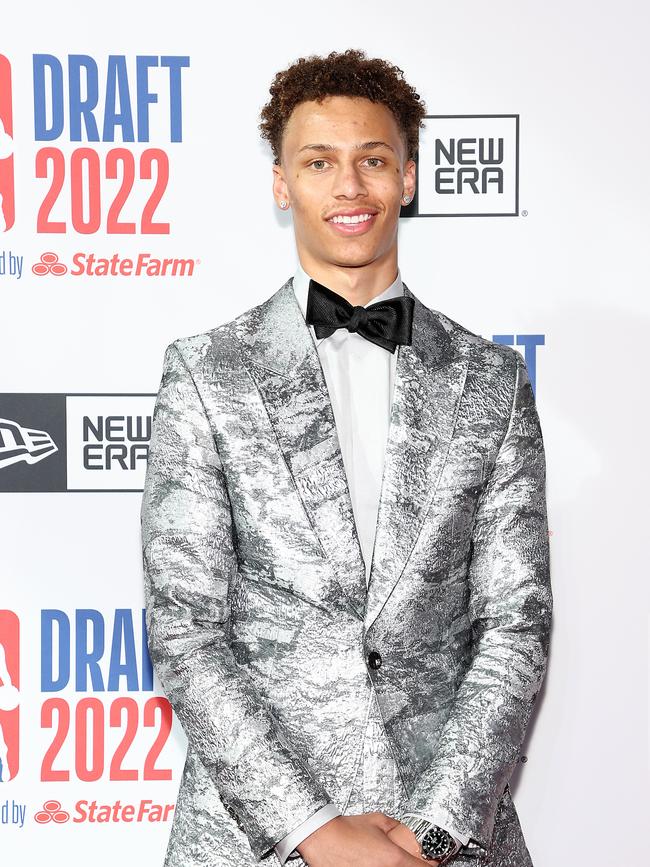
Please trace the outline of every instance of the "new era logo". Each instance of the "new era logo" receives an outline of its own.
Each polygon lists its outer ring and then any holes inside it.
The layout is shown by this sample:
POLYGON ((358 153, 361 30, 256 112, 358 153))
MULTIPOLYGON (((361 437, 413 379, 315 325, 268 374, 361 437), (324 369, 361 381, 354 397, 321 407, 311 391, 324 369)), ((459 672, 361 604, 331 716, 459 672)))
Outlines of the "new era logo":
POLYGON ((34 465, 59 449, 48 432, 24 427, 13 420, 0 418, 0 469, 19 462, 23 462, 34 465))
POLYGON ((425 128, 421 131, 417 165, 417 184, 414 200, 408 207, 402 209, 402 216, 413 217, 517 216, 519 212, 518 197, 519 153, 519 115, 438 115, 425 117, 425 128))

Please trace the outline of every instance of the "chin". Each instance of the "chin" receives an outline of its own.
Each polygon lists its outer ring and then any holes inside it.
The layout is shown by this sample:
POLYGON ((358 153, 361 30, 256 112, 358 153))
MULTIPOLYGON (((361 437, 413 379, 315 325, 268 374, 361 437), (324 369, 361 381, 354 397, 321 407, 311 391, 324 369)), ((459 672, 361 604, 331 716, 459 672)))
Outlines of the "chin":
POLYGON ((349 243, 345 244, 340 244, 330 248, 330 253, 340 259, 346 259, 352 264, 359 263, 359 264, 374 260, 377 256, 379 251, 374 244, 372 247, 360 243, 354 244, 349 243))
POLYGON ((365 256, 361 257, 356 257, 352 258, 348 257, 335 257, 331 260, 338 266, 352 268, 363 267, 372 263, 376 257, 372 256, 365 256))

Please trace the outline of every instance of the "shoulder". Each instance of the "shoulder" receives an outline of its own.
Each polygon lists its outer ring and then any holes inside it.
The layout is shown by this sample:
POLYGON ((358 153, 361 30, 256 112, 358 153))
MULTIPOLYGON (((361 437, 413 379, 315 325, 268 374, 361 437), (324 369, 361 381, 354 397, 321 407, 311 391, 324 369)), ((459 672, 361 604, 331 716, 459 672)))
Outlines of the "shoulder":
POLYGON ((523 364, 523 357, 519 351, 510 346, 493 341, 471 330, 440 311, 431 309, 431 312, 446 331, 457 353, 467 356, 474 362, 493 366, 497 368, 505 367, 515 369, 517 365, 523 364))
POLYGON ((474 390, 488 399, 492 396, 503 401, 504 405, 511 402, 521 376, 521 369, 525 369, 525 362, 522 354, 511 346, 493 341, 471 330, 440 311, 430 310, 432 314, 443 328, 450 340, 455 355, 466 358, 468 362, 468 380, 472 383, 474 390))
POLYGON ((255 329, 255 322, 259 319, 268 303, 268 299, 247 309, 233 318, 208 330, 196 334, 178 337, 167 346, 165 353, 176 351, 190 371, 194 373, 208 368, 213 371, 217 367, 231 367, 239 362, 242 336, 255 329))

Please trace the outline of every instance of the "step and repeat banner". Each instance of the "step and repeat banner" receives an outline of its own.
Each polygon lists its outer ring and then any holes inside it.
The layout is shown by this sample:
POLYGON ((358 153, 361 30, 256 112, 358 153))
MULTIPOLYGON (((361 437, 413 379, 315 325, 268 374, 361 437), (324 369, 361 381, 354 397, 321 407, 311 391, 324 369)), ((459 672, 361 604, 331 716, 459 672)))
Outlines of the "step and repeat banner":
POLYGON ((116 3, 101 9, 74 3, 24 4, 3 12, 0 46, 0 856, 6 865, 26 857, 64 865, 163 864, 185 752, 186 740, 151 667, 144 624, 139 508, 164 347, 175 338, 208 330, 271 296, 296 269, 291 213, 280 213, 272 198, 272 157, 256 126, 274 74, 302 56, 355 47, 399 65, 428 105, 418 160, 417 196, 399 220, 401 277, 422 301, 489 339, 515 347, 525 358, 537 400, 546 446, 555 617, 548 673, 526 741, 526 759, 510 784, 535 866, 640 863, 638 835, 647 819, 648 619, 646 565, 640 553, 648 476, 639 443, 647 421, 641 359, 648 316, 647 266, 648 16, 642 3, 411 3, 406 11, 380 0, 343 8, 245 2, 213 9, 201 3, 116 3))

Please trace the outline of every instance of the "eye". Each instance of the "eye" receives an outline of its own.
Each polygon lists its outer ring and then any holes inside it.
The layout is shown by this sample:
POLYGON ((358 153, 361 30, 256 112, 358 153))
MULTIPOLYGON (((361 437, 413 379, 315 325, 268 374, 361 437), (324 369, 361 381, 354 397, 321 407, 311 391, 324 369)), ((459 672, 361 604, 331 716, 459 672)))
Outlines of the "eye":
MULTIPOLYGON (((321 171, 316 164, 325 165, 327 161, 322 159, 318 159, 309 163, 307 167, 314 167, 317 172, 321 171)), ((375 157, 368 157, 364 162, 371 161, 374 163, 384 164, 384 161, 382 159, 375 157)), ((371 168, 375 168, 374 164, 371 168)))

